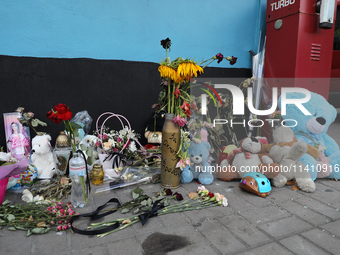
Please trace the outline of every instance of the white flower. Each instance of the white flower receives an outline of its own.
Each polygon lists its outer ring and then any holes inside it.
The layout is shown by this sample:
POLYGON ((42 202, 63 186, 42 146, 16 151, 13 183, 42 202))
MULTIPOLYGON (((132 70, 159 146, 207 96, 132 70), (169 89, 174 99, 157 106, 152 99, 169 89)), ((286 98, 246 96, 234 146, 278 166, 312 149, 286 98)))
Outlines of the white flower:
POLYGON ((23 192, 23 195, 21 199, 26 202, 29 203, 29 202, 33 202, 33 196, 31 192, 27 189, 26 188, 23 192))
POLYGON ((0 161, 5 161, 5 162, 9 161, 11 157, 11 153, 0 152, 0 161))
POLYGON ((201 192, 206 189, 203 185, 200 185, 199 187, 198 185, 197 192, 201 192))
POLYGON ((228 202, 226 197, 223 197, 222 201, 222 205, 225 207, 228 206, 228 202))
POLYGON ((110 139, 107 141, 112 144, 110 145, 113 147, 115 147, 115 140, 111 138, 112 139, 110 139))
POLYGON ((129 146, 129 150, 132 152, 138 151, 137 150, 137 149, 136 145, 134 141, 132 141, 129 146))
POLYGON ((37 195, 33 198, 33 202, 37 203, 35 204, 40 204, 44 201, 44 197, 42 196, 37 195))

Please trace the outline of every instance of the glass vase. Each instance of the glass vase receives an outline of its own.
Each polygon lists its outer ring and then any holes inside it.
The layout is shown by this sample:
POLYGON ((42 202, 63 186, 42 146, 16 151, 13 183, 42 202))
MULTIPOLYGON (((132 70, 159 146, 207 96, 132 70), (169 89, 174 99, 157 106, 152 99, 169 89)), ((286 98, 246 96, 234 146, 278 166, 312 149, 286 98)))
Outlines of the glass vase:
POLYGON ((179 159, 177 153, 180 147, 180 130, 179 126, 175 125, 173 121, 174 115, 167 113, 165 116, 165 120, 164 125, 162 131, 162 150, 161 173, 161 186, 164 188, 175 189, 179 187, 180 183, 180 168, 176 168, 176 164, 178 163, 179 159))

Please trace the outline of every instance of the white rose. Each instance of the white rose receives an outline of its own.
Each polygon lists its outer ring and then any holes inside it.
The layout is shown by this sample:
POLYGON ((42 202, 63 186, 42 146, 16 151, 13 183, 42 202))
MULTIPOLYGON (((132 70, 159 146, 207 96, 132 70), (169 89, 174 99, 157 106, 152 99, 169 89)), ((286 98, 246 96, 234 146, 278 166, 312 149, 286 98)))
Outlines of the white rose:
POLYGON ((33 202, 33 196, 31 192, 27 189, 26 188, 23 192, 23 195, 21 199, 26 202, 29 203, 29 202, 33 202))

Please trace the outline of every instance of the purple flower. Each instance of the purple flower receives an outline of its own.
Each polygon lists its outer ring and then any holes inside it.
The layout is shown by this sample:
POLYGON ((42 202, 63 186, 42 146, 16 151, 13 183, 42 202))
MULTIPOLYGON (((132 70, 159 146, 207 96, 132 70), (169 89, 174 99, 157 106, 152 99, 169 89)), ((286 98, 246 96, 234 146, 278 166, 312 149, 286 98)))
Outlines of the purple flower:
POLYGON ((224 58, 222 54, 220 53, 219 53, 215 56, 216 58, 217 60, 218 58, 218 62, 216 63, 220 63, 223 59, 224 58))
POLYGON ((231 57, 232 59, 230 61, 230 65, 234 65, 236 63, 237 59, 238 58, 233 56, 231 57))

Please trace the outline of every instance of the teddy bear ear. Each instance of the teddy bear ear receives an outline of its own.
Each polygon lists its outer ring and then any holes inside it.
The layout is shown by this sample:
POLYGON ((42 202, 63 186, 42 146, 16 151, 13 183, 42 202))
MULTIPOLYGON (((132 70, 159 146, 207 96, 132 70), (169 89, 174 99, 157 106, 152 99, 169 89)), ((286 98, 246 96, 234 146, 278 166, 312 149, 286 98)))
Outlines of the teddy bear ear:
POLYGON ((210 143, 206 142, 202 142, 203 146, 204 145, 209 151, 211 147, 210 143))
MULTIPOLYGON (((307 96, 303 93, 295 92, 288 92, 290 93, 286 93, 286 98, 289 99, 299 99, 304 98, 307 96)), ((281 108, 281 94, 278 101, 278 106, 280 110, 281 108)))
POLYGON ((337 112, 336 108, 335 107, 331 105, 332 107, 332 122, 334 122, 336 118, 338 113, 337 112))

